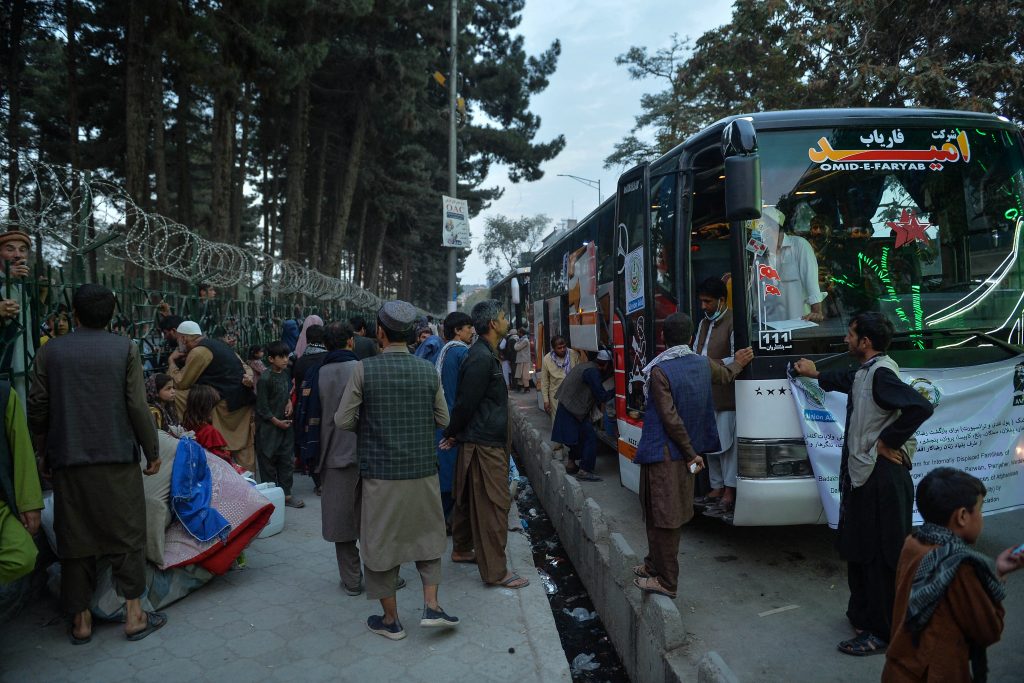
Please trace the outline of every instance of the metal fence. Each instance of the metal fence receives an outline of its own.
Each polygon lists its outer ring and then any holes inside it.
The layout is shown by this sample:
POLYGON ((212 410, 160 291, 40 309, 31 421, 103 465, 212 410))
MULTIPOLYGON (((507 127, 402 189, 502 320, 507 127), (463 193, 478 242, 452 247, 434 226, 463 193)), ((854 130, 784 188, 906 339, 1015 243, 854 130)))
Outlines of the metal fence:
MULTIPOLYGON (((146 286, 147 276, 131 281, 120 275, 100 274, 98 282, 114 291, 116 305, 109 331, 132 338, 139 347, 145 369, 153 372, 165 368, 167 355, 172 349, 165 344, 158 325, 163 315, 172 314, 198 322, 206 335, 226 341, 244 360, 251 346, 264 344, 280 338, 282 321, 290 318, 299 320, 315 313, 326 321, 346 320, 358 314, 372 321, 376 313, 331 300, 303 304, 301 295, 289 295, 276 298, 260 297, 250 292, 240 293, 250 298, 218 298, 203 301, 197 294, 180 294, 180 284, 172 283, 157 289, 146 286)), ((70 317, 73 292, 84 282, 71 277, 71 269, 35 266, 28 278, 12 280, 4 263, 2 298, 15 300, 21 308, 18 317, 0 322, 0 377, 8 379, 23 392, 31 374, 35 355, 45 336, 53 333, 57 317, 64 312, 70 317)))

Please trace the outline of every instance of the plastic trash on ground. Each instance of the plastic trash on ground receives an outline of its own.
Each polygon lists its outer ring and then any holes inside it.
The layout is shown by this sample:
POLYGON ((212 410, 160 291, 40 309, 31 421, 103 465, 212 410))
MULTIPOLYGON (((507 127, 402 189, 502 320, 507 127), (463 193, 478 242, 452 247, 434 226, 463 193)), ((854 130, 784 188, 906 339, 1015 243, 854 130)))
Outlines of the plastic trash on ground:
POLYGON ((595 612, 582 607, 577 607, 571 610, 564 608, 561 610, 578 622, 583 622, 591 620, 599 615, 595 612))
POLYGON ((592 671, 598 669, 600 665, 595 660, 595 655, 591 653, 581 653, 572 660, 571 668, 574 673, 578 673, 586 671, 592 671))

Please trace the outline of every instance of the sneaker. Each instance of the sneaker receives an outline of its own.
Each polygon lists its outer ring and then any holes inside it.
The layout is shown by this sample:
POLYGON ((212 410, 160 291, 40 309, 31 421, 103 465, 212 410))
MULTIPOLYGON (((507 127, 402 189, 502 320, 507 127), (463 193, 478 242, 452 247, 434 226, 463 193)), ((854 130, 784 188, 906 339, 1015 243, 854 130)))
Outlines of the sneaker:
POLYGON ((423 627, 454 627, 460 623, 459 617, 449 615, 439 606, 439 610, 434 610, 424 605, 423 613, 420 624, 423 627))
POLYGON ((367 627, 372 632, 392 640, 400 640, 406 637, 406 633, 398 620, 390 624, 386 624, 382 615, 371 615, 367 620, 367 627))
POLYGON ((599 482, 603 479, 590 472, 581 469, 575 474, 575 478, 579 481, 588 482, 599 482))

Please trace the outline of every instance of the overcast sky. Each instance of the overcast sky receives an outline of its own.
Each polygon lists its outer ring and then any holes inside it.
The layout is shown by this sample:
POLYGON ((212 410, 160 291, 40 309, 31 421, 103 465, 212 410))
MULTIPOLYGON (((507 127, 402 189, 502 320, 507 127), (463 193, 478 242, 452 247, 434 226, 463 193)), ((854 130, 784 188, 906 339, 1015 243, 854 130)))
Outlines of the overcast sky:
POLYGON ((614 59, 634 45, 645 46, 651 53, 670 44, 671 33, 696 38, 709 29, 725 24, 731 18, 731 3, 724 0, 641 0, 632 3, 619 0, 527 0, 519 31, 524 36, 527 53, 535 56, 559 38, 562 49, 556 70, 547 89, 532 99, 531 110, 543 120, 537 140, 546 141, 559 134, 565 135, 567 145, 560 155, 543 165, 544 178, 532 183, 510 184, 502 167, 495 167, 484 185, 505 187, 505 195, 471 222, 474 250, 460 275, 462 284, 485 283, 487 268, 478 254, 487 216, 501 214, 512 217, 545 214, 555 221, 567 218, 581 218, 598 205, 598 191, 572 179, 556 176, 561 172, 601 181, 602 199, 612 193, 622 168, 604 170, 602 161, 632 128, 642 93, 664 89, 663 82, 630 80, 626 67, 616 65, 614 59))

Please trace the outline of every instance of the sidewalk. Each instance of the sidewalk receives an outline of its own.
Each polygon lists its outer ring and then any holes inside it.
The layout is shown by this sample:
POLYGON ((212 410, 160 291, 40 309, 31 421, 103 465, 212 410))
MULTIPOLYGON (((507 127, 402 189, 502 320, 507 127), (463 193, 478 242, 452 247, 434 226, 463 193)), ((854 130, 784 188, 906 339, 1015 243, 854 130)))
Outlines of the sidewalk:
MULTIPOLYGON (((0 681, 14 683, 46 682, 183 681, 357 681, 361 682, 467 680, 510 681, 570 681, 569 670, 542 583, 533 564, 528 540, 520 533, 509 533, 508 554, 512 569, 531 579, 531 586, 518 590, 487 587, 480 580, 475 565, 451 564, 446 553, 439 599, 446 611, 462 619, 456 629, 420 629, 421 585, 413 564, 401 567, 408 586, 398 592, 399 614, 408 635, 405 640, 393 642, 366 630, 366 616, 380 612, 379 602, 347 596, 340 587, 333 546, 320 537, 320 502, 308 477, 296 476, 296 493, 307 501, 306 509, 288 509, 283 533, 255 541, 247 551, 248 569, 233 570, 166 609, 169 624, 143 641, 126 642, 120 625, 99 625, 90 644, 73 647, 66 638, 64 621, 57 618, 57 600, 47 597, 29 606, 0 630, 0 681)), ((510 527, 520 528, 517 509, 513 504, 510 527)))

